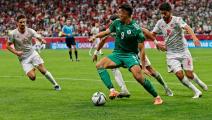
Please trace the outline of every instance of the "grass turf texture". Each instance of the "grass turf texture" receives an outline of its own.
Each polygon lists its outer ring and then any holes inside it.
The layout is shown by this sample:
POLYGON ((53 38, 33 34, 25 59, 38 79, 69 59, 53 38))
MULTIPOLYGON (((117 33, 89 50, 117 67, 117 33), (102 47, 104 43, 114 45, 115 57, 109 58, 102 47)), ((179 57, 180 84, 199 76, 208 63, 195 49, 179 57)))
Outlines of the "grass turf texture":
MULTIPOLYGON (((53 75, 61 86, 63 91, 54 91, 52 85, 37 71, 37 81, 30 81, 25 75, 20 64, 15 56, 7 51, 0 51, 0 120, 133 120, 139 120, 144 119, 153 120, 157 119, 164 120, 186 120, 190 119, 195 120, 211 120, 212 116, 212 89, 212 81, 211 77, 212 69, 212 49, 191 49, 194 63, 194 69, 195 71, 203 81, 209 85, 209 91, 203 93, 203 97, 195 100, 191 98, 193 95, 192 91, 182 85, 173 74, 167 73, 165 58, 165 54, 152 49, 146 49, 147 53, 152 64, 162 75, 174 93, 173 97, 166 96, 164 90, 154 78, 148 77, 154 85, 158 92, 165 101, 163 105, 157 106, 153 105, 153 99, 133 78, 130 72, 126 69, 121 69, 124 78, 132 96, 129 98, 111 100, 107 99, 107 103, 103 106, 97 107, 92 104, 91 99, 92 94, 97 91, 101 91, 108 95, 108 91, 100 79, 95 69, 95 65, 88 54, 88 49, 79 50, 79 54, 80 62, 73 62, 69 61, 68 50, 46 50, 42 51, 41 55, 45 62, 45 65, 53 75)), ((111 50, 103 50, 105 56, 111 52, 111 50)), ((118 88, 117 84, 115 84, 114 78, 109 69, 114 85, 118 88)))

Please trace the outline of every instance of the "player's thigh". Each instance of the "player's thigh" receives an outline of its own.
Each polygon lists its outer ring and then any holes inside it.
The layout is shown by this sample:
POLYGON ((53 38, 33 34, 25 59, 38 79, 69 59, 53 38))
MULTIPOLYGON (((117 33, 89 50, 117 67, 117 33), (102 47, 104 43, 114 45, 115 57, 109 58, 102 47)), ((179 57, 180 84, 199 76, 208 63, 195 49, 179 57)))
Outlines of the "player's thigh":
POLYGON ((115 68, 121 65, 122 64, 119 58, 120 58, 118 54, 114 53, 113 53, 109 55, 108 56, 101 59, 96 65, 97 68, 102 68, 100 67, 107 68, 115 68))
POLYGON ((189 56, 185 58, 183 58, 182 62, 182 66, 185 71, 193 71, 193 61, 191 55, 189 58, 189 56))
POLYGON ((193 79, 194 78, 193 71, 189 70, 184 70, 185 74, 189 79, 193 79))
POLYGON ((124 66, 126 66, 130 71, 130 68, 134 66, 135 65, 141 66, 140 65, 140 61, 137 55, 138 54, 126 54, 128 53, 125 54, 121 56, 120 57, 121 62, 123 62, 124 66))
POLYGON ((167 62, 168 72, 172 72, 175 73, 181 70, 182 70, 181 61, 180 59, 176 58, 169 58, 171 59, 167 59, 167 62))
POLYGON ((46 73, 46 69, 44 65, 44 61, 43 60, 37 52, 35 52, 33 57, 32 58, 32 64, 43 74, 45 74, 46 73))
POLYGON ((27 73, 34 69, 34 67, 31 61, 32 61, 32 55, 30 56, 29 57, 25 59, 20 62, 25 73, 27 76, 27 73))

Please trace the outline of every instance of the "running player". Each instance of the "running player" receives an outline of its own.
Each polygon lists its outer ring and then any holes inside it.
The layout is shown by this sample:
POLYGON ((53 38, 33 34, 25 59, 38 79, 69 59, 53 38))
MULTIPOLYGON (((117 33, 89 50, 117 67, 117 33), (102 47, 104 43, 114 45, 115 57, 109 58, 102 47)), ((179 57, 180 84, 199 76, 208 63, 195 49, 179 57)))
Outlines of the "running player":
MULTIPOLYGON (((155 78, 163 87, 165 91, 168 96, 173 96, 173 93, 164 80, 160 73, 157 71, 152 67, 150 62, 147 56, 146 55, 145 65, 147 69, 151 74, 151 76, 155 78)), ((115 77, 115 79, 117 83, 120 87, 121 88, 121 92, 120 92, 118 97, 122 98, 123 97, 129 97, 130 95, 130 94, 123 79, 122 75, 119 69, 118 68, 114 68, 113 70, 112 68, 112 71, 115 77)), ((96 52, 97 54, 101 48, 102 48, 105 43, 107 37, 105 37, 105 38, 101 40, 101 41, 98 45, 96 49, 96 51, 94 55, 93 56, 93 61, 97 61, 97 56, 96 52)), ((149 39, 155 40, 155 37, 152 36, 150 31, 144 28, 142 28, 143 31, 146 38, 151 38, 149 39)), ((110 18, 111 21, 113 21, 119 17, 116 15, 112 15, 110 18)))
POLYGON ((183 29, 187 31, 191 36, 196 46, 200 46, 200 42, 196 36, 191 28, 183 21, 181 17, 177 17, 172 15, 172 12, 171 5, 167 2, 160 4, 159 8, 162 18, 157 23, 154 28, 152 32, 153 36, 157 36, 155 35, 161 31, 165 38, 165 45, 160 43, 157 44, 158 49, 163 50, 161 51, 166 51, 166 55, 168 68, 168 72, 174 72, 177 77, 182 83, 184 85, 189 88, 195 93, 193 97, 193 98, 197 98, 201 97, 202 93, 202 92, 193 85, 188 79, 188 78, 196 82, 203 90, 207 90, 208 88, 206 84, 201 81, 198 77, 193 71, 193 66, 192 57, 188 49, 187 45, 187 41, 184 36, 183 29))
MULTIPOLYGON (((119 93, 115 90, 112 83, 109 75, 106 69, 110 69, 118 67, 124 65, 130 70, 134 77, 155 99, 154 102, 155 106, 163 103, 163 101, 161 98, 157 93, 149 80, 145 78, 142 74, 139 60, 137 55, 138 53, 138 49, 141 51, 139 55, 141 58, 142 64, 145 64, 145 60, 144 41, 145 39, 142 31, 139 26, 135 21, 131 19, 131 14, 132 16, 133 9, 130 5, 126 4, 124 4, 119 7, 118 14, 120 19, 115 20, 110 26, 110 28, 105 31, 101 32, 94 36, 90 38, 90 42, 94 40, 92 39, 101 38, 111 33, 116 33, 115 44, 115 48, 113 52, 113 53, 108 56, 101 59, 96 65, 97 70, 101 78, 106 86, 110 89, 110 93, 109 98, 113 99, 113 98, 117 97, 119 93)), ((144 65, 143 70, 144 72, 149 75, 150 74, 144 65)))
POLYGON ((61 88, 55 80, 51 73, 45 68, 43 63, 44 63, 43 59, 40 56, 33 48, 32 43, 32 39, 33 37, 39 40, 40 42, 45 43, 47 42, 41 38, 41 36, 36 33, 33 29, 26 27, 26 19, 25 15, 19 15, 17 18, 17 28, 12 31, 9 35, 9 38, 7 44, 7 49, 14 54, 18 56, 18 58, 26 74, 31 80, 36 80, 35 67, 54 85, 54 89, 57 90, 61 90, 61 88), (14 48, 10 45, 14 44, 14 48))

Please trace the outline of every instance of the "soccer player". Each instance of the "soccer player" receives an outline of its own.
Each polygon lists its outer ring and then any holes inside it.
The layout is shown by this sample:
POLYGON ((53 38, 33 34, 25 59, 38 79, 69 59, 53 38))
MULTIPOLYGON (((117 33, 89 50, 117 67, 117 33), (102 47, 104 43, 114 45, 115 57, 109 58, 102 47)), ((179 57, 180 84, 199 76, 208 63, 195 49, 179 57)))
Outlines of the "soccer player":
POLYGON ((172 11, 171 6, 169 3, 165 2, 160 5, 159 8, 162 18, 157 23, 152 31, 154 36, 161 31, 165 38, 165 45, 160 43, 157 44, 158 49, 163 50, 161 51, 166 51, 166 55, 168 68, 168 72, 174 72, 177 77, 181 82, 184 85, 189 88, 195 93, 193 97, 193 98, 197 98, 201 97, 202 93, 202 92, 193 85, 188 79, 188 78, 196 82, 203 90, 207 90, 208 88, 206 84, 201 81, 198 77, 193 71, 193 65, 192 58, 187 46, 187 42, 184 36, 183 29, 187 31, 191 36, 196 46, 200 46, 200 43, 198 39, 195 35, 191 28, 183 21, 181 17, 177 17, 172 15, 172 11))
MULTIPOLYGON (((92 49, 95 48, 96 48, 100 41, 100 38, 96 38, 96 40, 94 40, 91 47, 89 51, 89 55, 93 56, 92 55, 92 49)), ((91 33, 93 36, 97 34, 97 32, 98 34, 100 30, 99 29, 99 23, 95 23, 95 26, 91 28, 91 33)), ((101 55, 103 55, 102 51, 100 48, 99 53, 101 55)))
POLYGON ((20 62, 26 74, 31 80, 36 80, 35 67, 54 85, 54 89, 57 90, 61 90, 61 88, 55 80, 51 73, 45 68, 43 59, 40 56, 33 48, 32 43, 32 39, 33 37, 39 40, 40 42, 45 43, 47 42, 41 38, 41 36, 36 33, 33 29, 26 27, 26 19, 25 15, 19 15, 17 18, 17 28, 10 32, 9 37, 7 44, 7 49, 14 54, 17 55, 20 62), (14 48, 10 45, 14 44, 14 48))
MULTIPOLYGON (((164 80, 160 73, 157 71, 152 67, 150 62, 147 56, 146 55, 145 61, 145 65, 148 71, 150 72, 151 76, 155 78, 163 87, 165 91, 168 96, 173 96, 173 93, 164 80)), ((116 68, 112 69, 112 71, 113 75, 114 73, 115 79, 117 83, 120 87, 121 88, 121 92, 119 93, 118 97, 122 98, 123 97, 129 97, 130 95, 130 94, 123 79, 122 75, 119 69, 117 68, 116 68)), ((105 36, 105 38, 101 40, 101 41, 98 45, 96 49, 95 54, 93 56, 93 61, 97 61, 97 54, 101 48, 102 48, 106 41, 107 36, 106 38, 105 36)), ((144 28, 142 28, 143 31, 146 38, 151 38, 149 39, 155 40, 155 39, 154 35, 153 37, 150 31, 144 28)), ((112 21, 118 18, 118 16, 114 15, 113 14, 110 18, 111 22, 112 21)))
MULTIPOLYGON (((94 36, 90 38, 90 42, 94 40, 92 39, 101 38, 111 33, 116 33, 115 44, 115 48, 112 54, 108 55, 108 56, 101 59, 96 65, 97 70, 100 76, 104 83, 110 91, 110 93, 109 98, 112 99, 118 96, 119 93, 115 90, 112 83, 109 75, 106 69, 110 69, 118 67, 124 65, 130 70, 133 75, 133 76, 145 89, 155 98, 154 103, 156 105, 162 104, 164 102, 155 90, 150 81, 143 76, 141 70, 140 63, 137 55, 138 53, 138 49, 141 51, 139 55, 142 59, 142 64, 146 63, 145 62, 144 40, 145 40, 143 33, 139 26, 135 21, 131 19, 131 14, 132 16, 133 9, 130 5, 126 4, 122 4, 119 8, 118 13, 120 19, 115 20, 106 31, 101 32, 94 36)), ((143 70, 144 72, 149 75, 150 74, 144 65, 143 70)))
POLYGON ((69 52, 70 60, 73 61, 72 54, 72 45, 74 48, 74 50, 76 61, 79 61, 78 56, 78 52, 76 48, 76 43, 73 35, 74 29, 72 25, 71 26, 71 21, 70 19, 66 19, 66 25, 63 26, 62 31, 62 36, 66 36, 65 37, 66 44, 69 49, 69 52))

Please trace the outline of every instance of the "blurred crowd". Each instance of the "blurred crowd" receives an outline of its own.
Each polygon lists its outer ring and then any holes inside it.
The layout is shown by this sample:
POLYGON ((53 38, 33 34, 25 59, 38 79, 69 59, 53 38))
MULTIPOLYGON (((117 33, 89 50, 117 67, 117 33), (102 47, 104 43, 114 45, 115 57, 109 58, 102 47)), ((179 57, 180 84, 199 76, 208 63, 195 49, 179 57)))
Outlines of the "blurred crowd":
POLYGON ((8 34, 8 32, 16 27, 15 18, 20 14, 25 14, 28 18, 27 22, 28 26, 34 29, 44 36, 49 37, 58 37, 63 25, 65 24, 65 20, 68 18, 72 19, 72 24, 74 27, 76 36, 89 36, 91 28, 96 23, 100 23, 100 30, 105 29, 105 26, 108 22, 109 16, 117 12, 118 6, 122 3, 129 3, 133 6, 134 10, 133 18, 142 26, 152 30, 156 22, 160 17, 158 7, 161 2, 168 1, 172 4, 173 10, 173 14, 177 16, 181 16, 192 28, 196 34, 212 34, 212 0, 0 0, 0 36, 4 36, 8 34))

